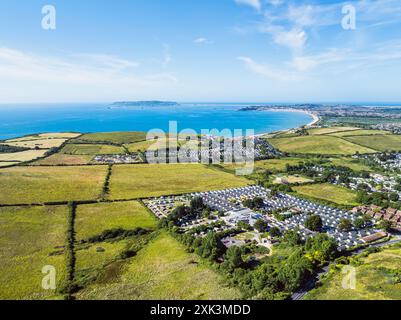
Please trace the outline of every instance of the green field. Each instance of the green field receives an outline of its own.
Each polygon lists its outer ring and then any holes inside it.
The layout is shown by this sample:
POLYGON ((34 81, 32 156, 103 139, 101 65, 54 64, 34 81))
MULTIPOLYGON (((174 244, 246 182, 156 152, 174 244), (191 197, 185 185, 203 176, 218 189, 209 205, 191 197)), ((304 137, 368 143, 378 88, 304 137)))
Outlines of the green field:
POLYGON ((111 177, 110 186, 110 199, 130 199, 161 196, 166 195, 180 194, 201 191, 213 190, 244 186, 250 184, 250 181, 242 177, 238 177, 228 173, 199 164, 173 164, 169 165, 137 165, 115 166, 111 177))
POLYGON ((362 171, 373 172, 372 168, 368 166, 358 162, 358 161, 351 158, 342 157, 340 158, 330 158, 330 164, 337 166, 342 166, 347 167, 355 171, 362 171))
POLYGON ((77 207, 76 218, 76 232, 77 240, 83 240, 93 236, 101 234, 105 230, 120 228, 127 230, 131 230, 140 227, 146 229, 155 229, 156 225, 156 218, 151 215, 139 202, 133 201, 129 202, 103 203, 82 205, 77 207))
POLYGON ((0 169, 0 204, 42 203, 47 202, 81 200, 93 200, 98 198, 101 192, 107 170, 107 166, 82 166, 78 167, 16 167, 0 169))
POLYGON ((342 205, 358 205, 355 199, 357 195, 352 191, 348 189, 341 187, 329 184, 313 184, 311 185, 297 186, 292 189, 301 195, 318 199, 333 202, 342 205))
POLYGON ((401 135, 374 135, 372 136, 358 136, 346 137, 347 140, 353 143, 380 151, 401 151, 401 135))
POLYGON ((110 145, 92 144, 67 144, 61 151, 61 153, 72 155, 100 155, 117 154, 121 154, 125 153, 125 152, 124 148, 117 146, 110 145))
POLYGON ((42 287, 42 278, 45 276, 42 272, 42 268, 47 265, 56 267, 56 273, 57 287, 64 280, 65 274, 65 261, 63 253, 63 246, 65 245, 67 225, 67 207, 53 206, 51 207, 42 207, 22 208, 16 207, 4 208, 0 208, 0 223, 1 227, 0 234, 0 299, 30 299, 37 300, 58 298, 55 290, 44 290, 42 287))
POLYGON ((75 140, 81 141, 96 142, 109 142, 119 144, 127 144, 141 141, 146 140, 146 133, 142 132, 113 132, 109 133, 93 133, 85 134, 75 140))
POLYGON ((34 162, 32 165, 81 165, 88 164, 94 156, 90 155, 71 155, 59 153, 57 153, 43 159, 34 162))
POLYGON ((401 270, 401 248, 391 248, 378 253, 372 254, 366 258, 362 258, 362 264, 356 267, 356 290, 344 289, 342 285, 342 281, 344 277, 341 270, 331 271, 327 278, 323 280, 322 285, 318 288, 311 291, 305 298, 309 300, 401 300, 401 283, 396 284, 391 280, 392 276, 390 270, 401 270))
POLYGON ((363 153, 373 153, 376 151, 333 136, 319 135, 315 136, 305 136, 289 138, 279 138, 269 139, 269 142, 276 148, 284 152, 302 154, 317 154, 340 155, 342 154, 347 155, 355 154, 356 152, 363 153))
POLYGON ((380 130, 355 130, 353 131, 339 132, 331 134, 329 135, 334 136, 341 137, 358 136, 362 136, 381 135, 390 135, 391 133, 391 132, 380 130))
POLYGON ((123 265, 114 265, 113 276, 109 275, 106 279, 102 278, 97 282, 88 286, 77 294, 77 299, 102 300, 108 299, 113 300, 148 300, 153 299, 170 300, 174 299, 178 300, 197 299, 207 300, 212 299, 237 299, 241 296, 238 290, 226 287, 220 277, 201 262, 197 255, 187 253, 185 247, 163 231, 159 236, 146 246, 133 258, 123 265))
POLYGON ((312 129, 308 130, 309 134, 314 135, 320 135, 331 134, 341 132, 350 132, 355 130, 359 130, 361 128, 353 127, 330 127, 326 128, 320 128, 312 129))

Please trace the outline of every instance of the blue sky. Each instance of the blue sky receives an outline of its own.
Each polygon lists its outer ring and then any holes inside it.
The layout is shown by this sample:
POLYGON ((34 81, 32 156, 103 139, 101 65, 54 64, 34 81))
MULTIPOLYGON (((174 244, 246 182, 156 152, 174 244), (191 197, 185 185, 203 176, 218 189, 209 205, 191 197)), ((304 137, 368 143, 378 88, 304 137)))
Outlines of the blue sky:
POLYGON ((157 99, 183 101, 248 102, 354 102, 401 102, 401 0, 325 1, 255 0, 82 0, 44 1, 0 0, 0 103, 61 102, 105 102, 119 100, 157 99), (56 30, 43 30, 41 26, 43 16, 41 12, 43 5, 53 5, 56 9, 56 30), (356 9, 356 30, 345 30, 342 26, 342 9, 348 3, 356 9))

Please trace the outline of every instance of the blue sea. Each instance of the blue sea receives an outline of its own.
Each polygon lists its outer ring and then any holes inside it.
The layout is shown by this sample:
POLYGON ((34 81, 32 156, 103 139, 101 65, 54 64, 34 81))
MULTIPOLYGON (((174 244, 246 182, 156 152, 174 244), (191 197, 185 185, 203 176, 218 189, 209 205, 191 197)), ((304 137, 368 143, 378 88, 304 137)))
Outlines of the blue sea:
POLYGON ((301 126, 312 122, 311 116, 301 112, 249 111, 243 112, 239 111, 242 107, 249 106, 254 104, 199 104, 187 103, 176 106, 163 107, 159 106, 149 107, 127 107, 111 108, 109 104, 63 104, 41 105, 0 105, 0 139, 7 139, 35 133, 58 132, 101 132, 124 131, 148 131, 154 129, 160 129, 168 133, 169 121, 176 121, 178 125, 178 132, 188 129, 192 129, 199 133, 204 129, 232 130, 237 129, 253 129, 256 134, 272 132, 301 126))

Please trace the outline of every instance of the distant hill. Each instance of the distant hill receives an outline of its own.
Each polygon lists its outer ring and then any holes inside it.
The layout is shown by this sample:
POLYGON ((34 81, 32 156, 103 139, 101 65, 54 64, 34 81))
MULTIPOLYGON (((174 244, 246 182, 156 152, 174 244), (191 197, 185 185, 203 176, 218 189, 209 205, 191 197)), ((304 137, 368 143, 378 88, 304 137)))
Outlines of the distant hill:
POLYGON ((164 106, 176 106, 180 105, 176 102, 168 101, 121 101, 119 102, 115 102, 109 106, 112 107, 145 107, 164 106))

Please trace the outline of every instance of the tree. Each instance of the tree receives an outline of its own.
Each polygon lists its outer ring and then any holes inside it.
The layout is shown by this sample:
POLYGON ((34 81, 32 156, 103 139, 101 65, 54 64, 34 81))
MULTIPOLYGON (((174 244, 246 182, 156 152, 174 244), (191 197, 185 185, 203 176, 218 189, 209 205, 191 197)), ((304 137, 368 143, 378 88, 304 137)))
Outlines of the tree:
POLYGON ((277 227, 272 227, 269 231, 269 235, 273 238, 279 237, 281 236, 281 232, 279 228, 277 227))
POLYGON ((252 227, 247 223, 243 221, 239 221, 237 224, 237 227, 243 230, 250 230, 248 231, 252 230, 252 227))
POLYGON ((262 232, 266 231, 266 230, 268 226, 267 222, 261 219, 255 222, 254 227, 257 231, 262 232))
POLYGON ((244 262, 242 258, 242 253, 241 248, 240 248, 236 246, 231 246, 226 252, 224 256, 225 263, 224 261, 224 263, 226 267, 230 270, 232 270, 238 268, 242 266, 244 262))
POLYGON ((360 229, 364 227, 365 226, 365 222, 363 218, 359 217, 360 218, 355 219, 354 224, 353 224, 355 228, 360 229))
POLYGON ((293 246, 298 245, 302 243, 302 241, 301 237, 296 230, 288 230, 290 231, 285 232, 284 236, 284 240, 289 244, 293 246))
POLYGON ((348 219, 342 219, 339 224, 338 227, 339 230, 342 231, 347 232, 351 230, 352 230, 353 225, 351 221, 348 219))
POLYGON ((308 254, 311 259, 320 262, 318 263, 323 263, 333 259, 338 252, 338 246, 335 240, 328 236, 327 234, 322 233, 316 235, 313 237, 308 238, 305 244, 305 249, 307 250, 308 254))
POLYGON ((381 220, 379 224, 379 228, 386 232, 387 232, 391 231, 392 225, 391 221, 385 220, 381 220))
POLYGON ((305 227, 310 230, 313 231, 319 232, 322 230, 323 226, 323 222, 320 216, 318 215, 312 215, 308 217, 305 222, 305 227))
POLYGON ((205 218, 210 218, 211 212, 211 211, 209 207, 205 208, 204 208, 202 212, 202 217, 205 218))
POLYGON ((211 260, 215 260, 223 254, 225 250, 225 247, 218 236, 213 232, 209 232, 202 240, 201 245, 197 248, 197 252, 201 257, 210 259, 211 260))
POLYGON ((195 197, 191 200, 190 204, 191 210, 193 212, 201 212, 205 207, 203 200, 201 197, 195 197))
POLYGON ((399 196, 398 193, 394 192, 392 193, 390 193, 388 197, 389 200, 395 202, 399 200, 399 196))

